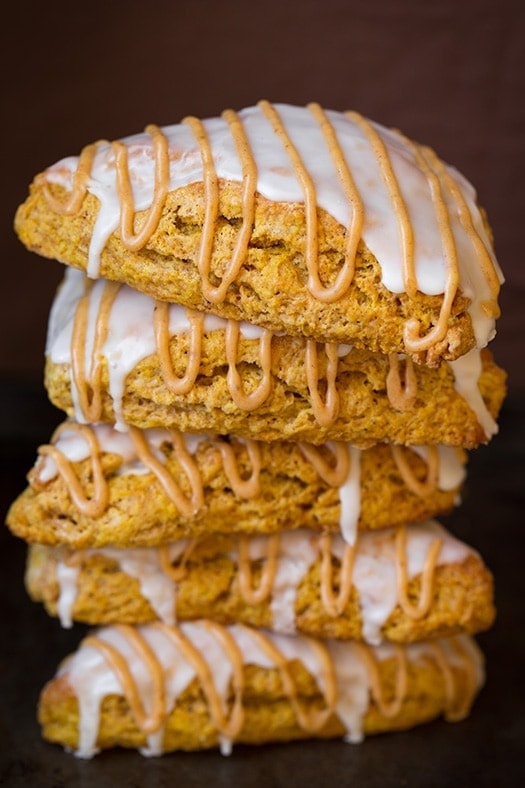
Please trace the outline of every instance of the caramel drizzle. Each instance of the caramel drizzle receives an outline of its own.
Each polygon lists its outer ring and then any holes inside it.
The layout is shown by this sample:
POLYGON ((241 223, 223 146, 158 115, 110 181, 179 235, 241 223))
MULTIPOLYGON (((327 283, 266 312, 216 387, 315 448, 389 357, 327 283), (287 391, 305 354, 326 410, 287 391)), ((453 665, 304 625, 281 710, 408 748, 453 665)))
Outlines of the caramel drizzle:
POLYGON ((331 450, 334 462, 330 463, 324 459, 319 448, 311 444, 300 442, 297 444, 306 459, 311 463, 318 475, 325 483, 332 487, 340 487, 345 483, 349 476, 351 463, 349 449, 347 444, 337 442, 325 444, 326 448, 331 450))
POLYGON ((126 660, 119 650, 111 644, 94 635, 84 638, 83 645, 98 650, 118 677, 124 695, 129 705, 138 727, 145 733, 152 733, 158 730, 166 718, 163 668, 149 645, 136 629, 128 625, 117 625, 113 627, 127 640, 147 667, 152 680, 153 688, 152 710, 149 715, 145 713, 139 690, 126 660))
MULTIPOLYGON (((105 283, 95 324, 95 337, 91 358, 91 370, 88 379, 85 374, 85 359, 87 340, 88 316, 93 280, 86 280, 85 291, 76 308, 71 340, 71 361, 73 380, 78 392, 79 406, 85 419, 94 423, 102 419, 102 378, 103 362, 102 349, 107 338, 111 308, 121 285, 111 282, 105 283)), ((186 310, 189 323, 190 342, 186 372, 180 378, 174 374, 169 345, 169 304, 156 301, 153 319, 156 348, 161 374, 167 387, 176 394, 187 394, 194 385, 200 368, 204 330, 204 316, 194 310, 186 310)), ((239 350, 241 323, 231 319, 226 322, 225 337, 225 350, 228 367, 227 376, 228 390, 237 407, 248 412, 261 407, 271 394, 272 384, 272 332, 263 328, 259 344, 260 381, 253 391, 246 393, 237 367, 239 350)), ((330 426, 337 417, 339 409, 339 395, 337 387, 338 356, 336 343, 325 343, 324 348, 326 360, 326 402, 322 401, 318 388, 319 382, 318 343, 308 338, 305 345, 305 364, 307 384, 314 416, 321 426, 330 426)))
POLYGON ((249 629, 249 634, 266 656, 273 661, 280 674, 283 690, 289 699, 298 723, 303 730, 312 733, 322 728, 333 713, 337 700, 337 685, 333 661, 327 648, 321 641, 304 638, 315 652, 318 660, 326 689, 323 695, 326 708, 321 710, 313 709, 309 711, 302 706, 300 702, 296 685, 288 660, 269 638, 259 630, 249 629))
POLYGON ((406 526, 402 526, 396 530, 396 578, 399 603, 406 615, 413 620, 419 620, 427 615, 432 604, 435 578, 435 569, 442 545, 442 540, 438 537, 433 540, 426 557, 421 579, 421 588, 420 597, 417 604, 413 604, 408 597, 407 557, 406 552, 406 526))
POLYGON ((319 393, 318 344, 315 340, 306 338, 305 365, 308 388, 313 411, 317 422, 322 426, 330 426, 335 420, 338 414, 340 401, 336 381, 338 366, 337 343, 328 343, 324 345, 326 356, 326 397, 324 403, 319 393))
POLYGON ((168 140, 161 130, 155 125, 151 124, 146 127, 146 131, 152 139, 155 163, 154 190, 152 202, 141 228, 136 234, 134 227, 135 221, 135 212, 128 160, 128 147, 120 141, 114 141, 112 145, 115 155, 115 161, 117 180, 117 187, 121 204, 120 227, 121 241, 129 251, 138 251, 146 245, 158 226, 169 189, 170 176, 169 169, 169 157, 168 140))
POLYGON ((204 321, 204 314, 190 309, 184 309, 190 325, 190 333, 187 368, 183 376, 179 377, 175 375, 171 358, 169 344, 170 337, 169 332, 169 303, 156 301, 154 309, 154 329, 157 352, 163 380, 170 390, 176 394, 186 394, 192 389, 199 371, 202 354, 202 345, 204 321))
POLYGON ((321 556, 321 598, 324 608, 328 615, 335 618, 342 614, 350 598, 352 587, 352 577, 356 551, 356 545, 345 544, 342 563, 340 571, 339 590, 337 594, 334 593, 332 562, 332 536, 327 533, 321 535, 319 539, 319 545, 321 556))
POLYGON ((461 658, 462 664, 462 675, 461 680, 456 675, 451 664, 445 655, 442 644, 438 641, 429 641, 429 646, 436 662, 442 673, 444 683, 446 700, 445 717, 450 722, 460 721, 466 717, 469 712, 476 691, 477 683, 473 659, 466 649, 462 645, 457 637, 451 637, 447 641, 461 658))
MULTIPOLYGON (((241 730, 244 719, 244 711, 242 700, 244 687, 243 658, 238 646, 231 634, 223 627, 210 621, 204 621, 200 623, 221 643, 233 669, 233 681, 234 699, 230 715, 225 714, 222 700, 215 686, 212 673, 208 664, 203 656, 186 635, 179 629, 168 626, 160 622, 155 622, 151 625, 163 633, 175 646, 183 657, 192 667, 196 673, 206 698, 211 719, 214 725, 221 734, 229 738, 234 738, 241 730)), ((170 712, 166 709, 165 716, 170 712)))
POLYGON ((262 373, 261 381, 252 392, 246 395, 237 367, 237 361, 240 331, 240 322, 229 319, 227 323, 225 335, 225 346, 228 365, 227 380, 228 387, 233 400, 240 409, 250 411, 257 409, 267 400, 270 394, 272 381, 271 368, 272 361, 271 352, 271 346, 273 334, 265 328, 259 343, 260 366, 262 373))
POLYGON ((196 462, 188 451, 180 434, 175 431, 170 431, 171 439, 179 461, 189 481, 191 490, 191 499, 185 497, 169 471, 152 452, 147 443, 144 433, 135 427, 129 426, 129 433, 139 458, 156 476, 168 496, 183 516, 190 517, 195 517, 204 506, 204 493, 200 471, 196 462))
POLYGON ((260 474, 262 462, 260 447, 258 443, 249 439, 244 440, 251 467, 250 475, 246 478, 241 477, 234 450, 231 444, 223 440, 215 439, 214 445, 220 453, 225 473, 230 484, 235 494, 240 498, 249 499, 257 497, 261 493, 260 474))
POLYGON ((109 501, 109 489, 104 474, 101 461, 101 450, 95 434, 91 428, 86 425, 64 422, 52 434, 51 443, 55 442, 63 431, 73 430, 79 434, 87 443, 90 451, 89 456, 91 460, 92 475, 94 491, 91 498, 87 498, 71 463, 65 455, 53 445, 41 445, 37 451, 40 456, 50 456, 55 463, 59 474, 66 486, 71 499, 78 510, 89 517, 96 518, 100 517, 107 508, 109 501))
POLYGON ((243 176, 242 214, 242 224, 227 272, 227 278, 223 277, 223 281, 220 294, 220 299, 224 299, 227 287, 236 277, 247 259, 250 238, 255 222, 255 205, 257 185, 257 166, 242 124, 237 114, 232 109, 223 111, 222 116, 228 124, 241 161, 243 176))
POLYGON ((159 545, 157 549, 161 568, 163 573, 171 580, 176 583, 184 579, 187 571, 187 563, 200 541, 195 538, 188 541, 178 561, 177 565, 174 564, 170 556, 170 549, 168 544, 159 545))
POLYGON ((416 478, 415 473, 411 470, 402 447, 391 444, 390 448, 398 470, 405 484, 409 490, 419 497, 424 497, 428 495, 437 488, 439 467, 439 456, 437 446, 431 446, 427 447, 428 453, 428 457, 426 461, 427 469, 427 473, 425 481, 421 482, 416 478))
POLYGON ((243 177, 242 218, 242 226, 230 259, 224 271, 220 284, 215 286, 210 283, 210 269, 217 222, 219 214, 219 184, 211 148, 203 123, 195 117, 186 117, 182 122, 189 126, 192 131, 200 149, 205 190, 205 214, 197 264, 200 276, 203 295, 211 303, 220 303, 225 299, 227 289, 237 277, 248 256, 248 247, 255 219, 255 199, 257 184, 257 167, 247 138, 242 125, 236 113, 232 110, 225 110, 222 116, 227 123, 235 143, 242 167, 243 177))
POLYGON ((54 197, 51 192, 45 178, 37 179, 42 186, 43 194, 51 209, 60 214, 70 216, 79 213, 87 193, 87 182, 90 176, 94 161, 95 155, 101 142, 86 145, 81 152, 76 170, 73 176, 72 192, 66 201, 59 200, 54 197))
POLYGON ((378 661, 372 650, 367 645, 357 642, 355 646, 367 669, 372 697, 383 717, 391 719, 399 714, 407 693, 408 685, 408 664, 405 650, 398 644, 394 644, 396 663, 396 672, 394 696, 390 701, 386 701, 378 661))
MULTIPOLYGON (((207 702, 211 721, 220 734, 234 740, 242 728, 245 712, 243 704, 244 680, 244 662, 242 654, 234 638, 226 628, 209 621, 200 621, 201 626, 205 627, 219 642, 232 666, 232 683, 234 698, 230 713, 225 713, 223 701, 215 685, 209 664, 198 649, 180 629, 157 622, 149 625, 162 633, 175 647, 196 673, 207 702)), ((119 679, 123 692, 139 729, 147 734, 157 731, 165 722, 171 710, 166 705, 163 668, 144 637, 137 629, 126 625, 118 625, 113 628, 126 638, 146 666, 152 679, 153 689, 152 711, 148 716, 144 711, 139 689, 126 659, 116 647, 97 636, 89 636, 83 640, 83 645, 98 650, 119 679)), ((296 685, 287 659, 268 637, 255 630, 244 628, 267 657, 272 660, 280 675, 284 693, 290 702, 298 723, 305 731, 312 732, 319 730, 333 713, 337 700, 337 683, 332 659, 328 650, 322 643, 308 639, 309 645, 316 654, 326 689, 323 693, 326 709, 306 711, 300 702, 296 685)))
POLYGON ((384 183, 389 195, 396 216, 398 220, 398 230, 402 249, 403 269, 403 278, 407 295, 413 298, 417 291, 417 281, 414 265, 414 245, 413 230, 405 203, 385 145, 378 133, 370 122, 358 113, 349 111, 345 113, 362 131, 369 143, 378 165, 384 183))
MULTIPOLYGON (((296 147, 291 140, 277 111, 270 102, 263 100, 258 105, 284 146, 303 191, 306 219, 306 238, 305 259, 308 273, 307 288, 313 297, 324 303, 331 303, 345 296, 354 278, 356 254, 364 220, 363 205, 334 128, 320 105, 314 102, 307 106, 320 127, 350 208, 344 262, 333 285, 325 286, 319 277, 317 204, 315 185, 296 147)), ((203 295, 210 303, 220 304, 248 258, 249 242, 254 224, 257 181, 257 165, 240 118, 233 110, 225 110, 222 115, 235 142, 242 169, 242 226, 232 254, 218 285, 210 283, 210 269, 219 212, 219 183, 210 143, 203 122, 189 115, 181 121, 191 129, 200 150, 205 194, 205 214, 197 262, 203 295)), ((473 245, 480 260, 481 269, 493 297, 481 306, 487 315, 497 317, 499 313, 496 297, 499 291, 499 281, 493 261, 475 228, 468 206, 457 185, 433 151, 416 145, 397 132, 413 153, 428 181, 440 231, 447 268, 444 298, 437 322, 425 337, 420 336, 420 325, 415 317, 405 321, 404 342, 408 351, 414 353, 426 350, 444 338, 459 280, 456 250, 450 220, 441 187, 443 182, 455 201, 462 226, 473 245)), ((161 129, 151 123, 145 130, 151 137, 155 162, 153 199, 140 230, 135 232, 136 211, 134 207, 127 148, 125 143, 118 141, 110 143, 114 152, 118 195, 120 204, 120 233, 123 245, 132 252, 143 248, 157 229, 169 190, 169 142, 161 129)), ((418 286, 414 263, 414 231, 386 146, 372 124, 356 112, 346 112, 347 116, 360 127, 373 152, 397 218, 403 263, 403 277, 407 294, 411 299, 417 294, 418 286)), ((87 193, 87 185, 100 142, 85 146, 80 155, 69 199, 64 202, 53 197, 47 184, 43 180, 43 194, 51 208, 60 214, 71 215, 79 212, 87 193)))
POLYGON ((445 337, 453 303, 459 284, 459 269, 456 245, 446 203, 444 199, 439 178, 427 161, 420 148, 398 132, 398 134, 412 151, 419 166, 427 178, 438 224, 446 266, 446 274, 444 296, 437 322, 424 338, 420 336, 420 325, 417 319, 413 317, 406 321, 404 329, 404 340, 407 350, 414 353, 427 350, 439 342, 445 337))
POLYGON ((95 333, 92 350, 89 373, 86 377, 85 366, 85 357, 87 341, 88 316, 91 292, 93 284, 92 280, 86 280, 84 294, 79 302, 75 313, 71 341, 71 370, 74 384, 77 391, 80 409, 85 419, 91 422, 96 422, 101 419, 103 406, 102 399, 102 383, 103 361, 102 350, 107 337, 109 317, 112 306, 121 286, 109 281, 105 283, 100 302, 98 314, 95 324, 95 333))
POLYGON ((408 357, 404 359, 404 380, 402 384, 401 379, 399 357, 397 353, 390 353, 388 357, 389 368, 386 379, 386 388, 389 401, 394 409, 401 412, 404 412, 413 408, 417 395, 417 380, 412 359, 408 357))
MULTIPOLYGON (((338 591, 334 591, 332 534, 325 533, 317 536, 317 545, 321 560, 320 577, 320 596, 324 611, 328 616, 335 618, 342 615, 349 601, 353 587, 353 570, 359 542, 351 546, 345 543, 339 576, 338 591)), ((264 604, 271 599, 281 556, 281 534, 272 534, 266 538, 266 553, 262 561, 262 568, 258 586, 254 588, 252 563, 249 550, 250 538, 242 534, 238 539, 237 571, 239 592, 243 601, 250 605, 264 604)), ((397 603, 408 617, 419 620, 427 615, 432 605, 436 566, 443 541, 439 537, 433 540, 426 555, 421 577, 421 595, 418 605, 413 605, 408 598, 408 587, 405 527, 396 530, 395 543, 395 567, 398 599, 397 603)), ((168 546, 158 548, 159 560, 162 569, 171 580, 180 581, 185 578, 187 562, 200 540, 190 540, 176 567, 170 562, 168 546)))
POLYGON ((238 545, 239 554, 238 569, 238 578, 240 593, 246 603, 256 605, 263 603, 271 597, 277 569, 280 544, 279 534, 273 534, 268 537, 266 554, 258 587, 254 589, 252 570, 252 565, 249 553, 249 538, 240 535, 238 545))
POLYGON ((345 195, 350 207, 350 214, 347 231, 345 255, 344 263, 332 287, 324 287, 319 280, 317 269, 313 268, 311 277, 315 286, 315 291, 310 286, 310 292, 325 303, 329 303, 340 299, 346 294, 352 282, 355 272, 355 262, 357 255, 357 249, 361 236, 364 219, 364 209, 358 191, 333 127, 320 105, 314 102, 309 104, 308 108, 318 123, 324 136, 344 191, 345 195))
POLYGON ((479 259, 481 271, 488 285, 492 296, 491 300, 483 305, 487 316, 499 317, 500 311, 496 299, 500 289, 500 283, 494 262, 480 235, 474 226, 472 215, 467 203, 455 180, 433 150, 424 146, 421 150, 429 165, 436 173, 445 186, 448 192, 453 198, 456 204, 458 216, 464 230, 475 249, 479 259))
MULTIPOLYGON (((217 639, 232 667, 233 702, 228 710, 216 687, 210 666, 200 651, 180 629, 158 622, 148 625, 167 638, 195 672, 207 702, 209 717, 219 734, 233 741, 238 736, 243 726, 245 715, 243 700, 245 685, 243 656, 233 635, 224 627, 209 621, 201 621, 200 625, 204 627, 217 639)), ((139 729, 146 734, 154 733, 164 725, 171 711, 167 706, 164 669, 145 638, 138 629, 127 625, 113 626, 127 641, 148 670, 152 684, 152 708, 148 715, 144 709, 139 688, 127 660, 117 648, 102 638, 92 635, 85 638, 82 645, 98 651, 119 680, 123 694, 139 729)), ((322 680, 317 685, 324 702, 324 709, 306 709, 301 702, 290 664, 285 656, 266 634, 258 630, 237 625, 238 629, 244 629, 266 657, 272 661, 280 676, 283 691, 291 706, 299 726, 306 732, 315 733, 321 729, 335 712, 338 696, 337 680, 333 658, 322 641, 303 637, 316 656, 322 680)), ((408 692, 408 656, 402 646, 394 645, 396 668, 394 694, 390 700, 385 700, 385 690, 378 659, 371 648, 356 642, 352 647, 367 670, 371 696, 382 716, 390 719, 399 715, 408 692)), ((429 647, 443 677, 446 699, 445 716, 448 721, 461 720, 468 712, 477 686, 473 660, 456 638, 449 638, 449 644, 462 656, 466 682, 462 699, 452 666, 445 656, 442 645, 437 641, 429 642, 429 647)))

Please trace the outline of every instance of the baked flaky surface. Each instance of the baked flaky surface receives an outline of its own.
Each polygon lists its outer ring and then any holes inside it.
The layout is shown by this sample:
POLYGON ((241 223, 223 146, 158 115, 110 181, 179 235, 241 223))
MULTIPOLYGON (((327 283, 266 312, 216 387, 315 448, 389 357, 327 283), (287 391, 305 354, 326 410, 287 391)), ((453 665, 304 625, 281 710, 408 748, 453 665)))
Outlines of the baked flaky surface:
MULTIPOLYGON (((400 659, 403 655, 383 655, 371 669, 375 676, 375 687, 366 685, 366 672, 358 674, 365 683, 357 692, 359 698, 356 718, 352 723, 354 737, 409 728, 442 715, 451 721, 466 716, 483 680, 472 663, 452 661, 442 652, 441 661, 432 648, 424 647, 417 653, 407 651, 405 666, 401 669, 404 679, 400 682, 400 659)), ((319 678, 313 675, 300 659, 293 658, 286 661, 286 682, 282 670, 246 662, 237 681, 242 685, 241 696, 242 721, 233 734, 226 737, 230 742, 254 744, 316 737, 320 738, 341 737, 348 732, 348 723, 341 720, 320 689, 319 678), (318 721, 309 730, 300 717, 318 721)), ((164 714, 160 752, 206 749, 218 746, 221 737, 211 717, 209 699, 196 678, 178 696, 175 703, 164 714)), ((59 675, 44 688, 39 702, 39 718, 44 738, 70 748, 79 747, 79 704, 71 683, 67 661, 59 675)), ((99 719, 94 745, 99 749, 114 747, 138 748, 147 746, 147 736, 141 729, 126 697, 116 693, 101 698, 99 719)), ((225 707, 231 719, 235 713, 232 687, 226 694, 225 707)), ((352 690, 339 677, 336 684, 336 696, 352 690)), ((351 662, 364 658, 354 652, 346 658, 351 662)), ((91 748, 83 751, 88 757, 95 754, 91 748)))
MULTIPOLYGON (((362 447, 382 442, 402 444, 441 444, 472 448, 488 440, 484 430, 465 398, 456 390, 454 372, 447 363, 438 368, 416 367, 417 393, 407 410, 395 410, 387 393, 388 357, 354 349, 339 359, 335 384, 339 399, 337 414, 322 425, 316 416, 306 375, 305 340, 297 338, 277 336, 273 338, 269 394, 257 408, 249 411, 235 404, 230 393, 222 330, 206 334, 199 374, 187 394, 176 394, 166 385, 157 355, 151 355, 139 362, 126 377, 121 406, 121 416, 126 423, 142 428, 156 427, 173 428, 188 432, 209 432, 238 435, 259 440, 305 441, 318 444, 331 440, 349 441, 362 447)), ((478 383, 479 392, 492 418, 496 418, 506 393, 506 374, 495 362, 489 350, 481 352, 482 370, 478 383)), ((70 416, 74 415, 69 364, 55 363, 47 358, 45 383, 51 401, 70 416)), ((237 369, 246 393, 253 392, 261 381, 258 340, 240 340, 237 369)), ((113 401, 109 393, 107 364, 102 361, 100 421, 114 422, 116 418, 113 401)), ((169 342, 175 374, 182 375, 186 368, 186 341, 177 336, 169 342)), ((326 355, 319 352, 319 396, 323 401, 326 370, 326 355)))
MULTIPOLYGON (((246 263, 227 290, 224 301, 212 304, 204 298, 196 260, 199 248, 205 211, 205 191, 202 183, 195 183, 168 193, 158 227, 141 250, 133 251, 125 247, 117 231, 111 235, 101 254, 100 277, 124 283, 158 299, 177 303, 294 335, 310 336, 321 341, 344 342, 379 353, 405 352, 403 333, 406 320, 415 316, 424 335, 437 322, 443 298, 417 292, 413 297, 388 291, 381 283, 381 269, 375 257, 361 241, 357 251, 354 277, 347 294, 333 303, 324 303, 313 297, 306 288, 307 274, 305 255, 306 226, 304 205, 296 203, 273 202, 258 195, 246 263)), ((99 205, 96 197, 87 194, 78 213, 65 216, 51 209, 43 193, 44 179, 36 178, 31 187, 30 195, 17 211, 15 227, 22 244, 38 254, 86 271, 89 245, 99 205)), ((219 212, 212 257, 212 282, 219 282, 235 246, 242 224, 242 185, 231 182, 221 182, 219 212)), ((466 297, 458 293, 454 300, 445 338, 426 351, 411 354, 415 360, 434 366, 444 359, 458 358, 476 345, 466 297)), ((318 209, 319 248, 318 261, 320 276, 326 286, 332 284, 344 261, 346 230, 323 209, 318 209)), ((67 192, 57 184, 46 184, 52 194, 60 200, 67 199, 67 192)), ((146 212, 138 212, 136 223, 140 228, 146 212)))
MULTIPOLYGON (((75 582, 76 594, 71 611, 71 619, 94 626, 120 623, 134 625, 156 620, 159 615, 145 595, 139 579, 127 574, 115 554, 65 552, 34 544, 29 551, 25 577, 28 593, 34 601, 43 603, 50 614, 56 617, 60 591, 57 573, 57 563, 63 562, 79 571, 75 582)), ((278 630, 284 624, 271 613, 272 593, 260 602, 247 600, 241 586, 238 558, 231 551, 239 546, 231 539, 208 539, 191 551, 178 580, 173 580, 173 604, 170 613, 174 620, 185 621, 206 618, 225 625, 236 623, 278 630)), ((494 623, 493 577, 478 555, 471 554, 463 562, 438 566, 434 573, 432 597, 425 615, 413 619, 398 601, 377 634, 383 640, 398 643, 407 643, 464 632, 474 634, 487 629, 494 623)), ((363 628, 359 590, 353 586, 347 602, 341 612, 330 614, 323 600, 320 555, 297 582, 293 626, 300 633, 316 637, 363 640, 363 628)), ((422 577, 418 575, 407 583, 408 600, 416 606, 421 597, 422 577)), ((252 576, 253 586, 259 588, 264 561, 253 562, 252 576)), ((341 563, 332 556, 334 587, 341 586, 341 563)), ((180 567, 180 560, 172 564, 175 571, 180 567)))
MULTIPOLYGON (((336 532, 341 529, 340 488, 326 482, 297 444, 278 442, 257 444, 260 453, 259 490, 254 494, 238 494, 226 472, 217 442, 204 436, 192 457, 198 469, 203 503, 194 514, 184 510, 153 472, 122 473, 123 457, 108 451, 99 456, 108 496, 107 505, 96 516, 77 505, 63 476, 58 473, 42 482, 38 472, 43 463, 43 457, 29 475, 30 484, 12 504, 7 516, 7 523, 13 533, 29 542, 66 545, 81 548, 109 545, 124 547, 152 546, 183 538, 215 533, 269 533, 305 527, 336 532)), ((358 474, 355 506, 358 511, 357 529, 370 530, 419 521, 450 510, 456 501, 460 485, 444 490, 436 483, 427 486, 429 467, 425 459, 405 446, 399 449, 418 488, 407 486, 390 446, 378 444, 350 458, 350 474, 358 474)), ((191 501, 190 481, 169 433, 162 445, 163 467, 187 501, 191 501)), ((245 442, 230 438, 226 443, 234 454, 240 479, 249 478, 255 471, 245 442)), ((87 501, 94 498, 93 464, 90 457, 71 464, 87 501)), ((326 447, 320 448, 320 454, 331 467, 334 457, 326 447)), ((463 451, 461 461, 467 460, 463 451)))

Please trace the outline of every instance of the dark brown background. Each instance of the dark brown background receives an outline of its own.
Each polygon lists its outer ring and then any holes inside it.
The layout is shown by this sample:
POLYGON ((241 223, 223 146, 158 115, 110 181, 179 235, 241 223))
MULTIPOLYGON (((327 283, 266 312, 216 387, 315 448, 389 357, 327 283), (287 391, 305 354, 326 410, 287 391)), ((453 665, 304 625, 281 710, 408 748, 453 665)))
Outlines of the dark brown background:
POLYGON ((79 643, 82 627, 64 630, 27 596, 23 584, 25 544, 0 528, 0 785, 12 788, 112 788, 234 786, 245 788, 307 788, 320 785, 429 788, 520 788, 524 785, 525 591, 523 582, 525 438, 523 332, 525 324, 525 272, 522 265, 521 235, 525 220, 525 5, 522 0, 276 0, 259 1, 164 0, 25 3, 11 0, 8 18, 2 16, 2 172, 0 240, 3 270, 0 317, 0 504, 2 515, 23 486, 37 448, 63 418, 47 401, 41 380, 48 310, 64 269, 59 264, 28 253, 17 240, 12 229, 13 216, 34 174, 63 156, 78 153, 83 145, 102 137, 112 139, 139 131, 148 123, 168 124, 190 113, 208 117, 229 106, 239 109, 260 99, 298 103, 316 100, 333 109, 354 109, 432 146, 474 183, 492 222, 498 255, 507 279, 501 298, 503 312, 493 347, 498 361, 509 370, 510 393, 500 418, 500 435, 472 455, 462 505, 444 521, 452 532, 480 551, 495 576, 498 617, 494 628, 478 638, 487 658, 488 680, 468 720, 453 726, 439 721, 405 733, 371 738, 358 747, 319 742, 251 749, 239 747, 229 759, 214 752, 150 759, 131 753, 113 752, 82 762, 41 740, 35 712, 39 692, 61 659, 79 643))
POLYGON ((508 281, 502 295, 503 314, 494 348, 499 362, 510 370, 511 386, 525 386, 525 365, 518 363, 524 322, 521 304, 525 289, 525 274, 521 258, 521 235, 524 222, 523 182, 525 163, 525 13, 519 0, 478 1, 372 0, 269 0, 259 3, 201 0, 145 2, 97 1, 83 5, 59 2, 12 5, 10 26, 5 26, 1 52, 3 81, 2 96, 4 115, 2 153, 3 184, 0 209, 3 276, 0 318, 0 377, 40 380, 48 310, 63 268, 25 251, 12 231, 13 215, 35 173, 67 154, 78 153, 83 145, 102 137, 111 139, 139 131, 148 123, 166 124, 179 121, 184 114, 213 115, 229 105, 237 110, 262 98, 295 103, 317 100, 330 109, 354 109, 434 147, 443 158, 458 167, 475 185, 493 226, 498 255, 508 281))

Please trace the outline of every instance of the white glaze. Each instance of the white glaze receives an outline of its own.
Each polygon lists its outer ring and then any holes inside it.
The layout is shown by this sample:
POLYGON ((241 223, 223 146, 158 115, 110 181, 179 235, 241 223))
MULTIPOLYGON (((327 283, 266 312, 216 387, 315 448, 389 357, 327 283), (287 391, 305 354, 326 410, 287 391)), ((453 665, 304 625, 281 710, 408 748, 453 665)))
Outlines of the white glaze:
POLYGON ((450 363, 455 379, 455 389, 466 401, 476 416, 485 433, 487 441, 498 433, 498 425, 489 412, 484 402, 479 389, 478 383, 482 370, 482 363, 479 351, 474 349, 465 355, 450 363))
POLYGON ((60 591, 57 603, 57 615, 63 628, 72 628, 72 612, 78 590, 78 583, 79 567, 59 561, 57 564, 57 580, 60 591))
MULTIPOLYGON (((381 265, 383 283, 392 293, 404 292, 402 251, 398 222, 376 159, 364 134, 357 124, 343 113, 327 111, 364 206, 363 239, 381 265)), ((373 127, 385 143, 414 231, 415 268, 419 291, 429 294, 444 293, 446 268, 441 238, 428 180, 416 162, 413 152, 397 134, 374 122, 373 127)), ((349 227, 351 211, 319 125, 307 108, 276 103, 276 108, 314 183, 317 203, 343 225, 349 227)), ((304 195, 283 144, 259 107, 247 107, 239 113, 257 165, 257 191, 271 201, 304 202, 304 195)), ((110 234, 118 228, 120 212, 114 153, 109 144, 98 149, 87 187, 100 201, 100 208, 90 244, 88 274, 94 278, 99 277, 100 255, 110 234)), ((494 334, 494 320, 485 316, 479 304, 490 296, 487 284, 480 272, 477 250, 460 223, 457 205, 445 188, 444 197, 450 214, 452 230, 458 253, 461 289, 474 301, 470 309, 478 347, 485 346, 494 334)), ((170 190, 203 180, 203 170, 199 148, 189 127, 182 123, 162 128, 170 149, 170 190)), ((123 141, 128 147, 130 176, 136 210, 146 210, 152 203, 155 166, 151 138, 144 133, 126 137, 123 141)), ((238 182, 242 181, 242 167, 231 132, 222 117, 204 120, 218 177, 238 182)), ((492 258, 501 282, 503 277, 493 256, 476 201, 476 194, 471 184, 452 167, 446 167, 469 206, 475 228, 492 258)), ((49 168, 45 174, 48 181, 72 188, 72 175, 77 167, 79 157, 67 157, 49 168)))
POLYGON ((355 447, 348 445, 350 464, 347 478, 343 485, 339 488, 339 493, 341 506, 340 519, 340 530, 345 540, 348 544, 353 545, 357 537, 357 530, 359 517, 361 509, 361 452, 355 447))

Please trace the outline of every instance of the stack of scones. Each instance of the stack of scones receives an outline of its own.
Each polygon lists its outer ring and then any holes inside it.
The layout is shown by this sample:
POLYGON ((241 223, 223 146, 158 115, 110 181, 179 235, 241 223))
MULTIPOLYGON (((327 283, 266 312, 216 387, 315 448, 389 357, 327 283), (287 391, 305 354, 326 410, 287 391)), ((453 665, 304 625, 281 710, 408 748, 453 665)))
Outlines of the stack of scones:
POLYGON ((369 734, 409 728, 442 715, 449 721, 464 719, 484 681, 483 657, 473 637, 494 623, 493 578, 479 554, 435 520, 459 503, 469 451, 495 436, 507 378, 487 347, 495 332, 502 275, 494 256, 490 230, 471 184, 429 149, 358 114, 264 102, 203 121, 195 117, 112 142, 96 142, 38 174, 16 216, 16 232, 27 249, 65 264, 65 276, 50 310, 44 382, 50 401, 66 414, 28 475, 29 485, 11 505, 6 524, 28 544, 26 587, 65 628, 79 622, 92 626, 76 652, 64 660, 41 694, 38 711, 43 737, 87 757, 115 745, 150 753, 218 747, 226 754, 234 744, 335 737, 356 743, 369 734))

